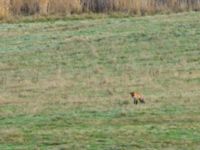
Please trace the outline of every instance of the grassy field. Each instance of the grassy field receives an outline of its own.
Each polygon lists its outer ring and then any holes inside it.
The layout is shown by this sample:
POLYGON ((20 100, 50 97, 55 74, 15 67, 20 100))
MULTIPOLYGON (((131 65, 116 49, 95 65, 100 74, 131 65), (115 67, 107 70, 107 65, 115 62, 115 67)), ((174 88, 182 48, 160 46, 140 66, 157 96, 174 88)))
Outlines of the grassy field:
POLYGON ((70 149, 105 150, 166 149, 195 150, 200 149, 200 25, 200 13, 191 12, 178 14, 149 16, 144 17, 110 18, 71 20, 56 20, 32 22, 27 23, 21 22, 10 24, 0 23, 0 150, 15 149, 70 149), (146 104, 133 105, 129 93, 134 90, 143 93, 146 99, 146 104))

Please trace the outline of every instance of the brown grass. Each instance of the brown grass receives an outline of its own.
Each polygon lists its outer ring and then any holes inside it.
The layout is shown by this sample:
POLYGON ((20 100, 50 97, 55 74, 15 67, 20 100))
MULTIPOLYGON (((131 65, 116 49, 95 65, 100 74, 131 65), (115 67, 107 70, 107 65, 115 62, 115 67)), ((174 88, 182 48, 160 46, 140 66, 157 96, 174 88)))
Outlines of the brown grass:
POLYGON ((80 0, 72 0, 74 1, 68 0, 50 0, 49 2, 49 6, 48 13, 55 14, 57 13, 62 14, 75 13, 79 13, 81 10, 80 0))
POLYGON ((0 3, 0 19, 4 17, 7 17, 9 14, 9 1, 5 0, 1 0, 0 3))
POLYGON ((160 0, 72 0, 27 0, 0 0, 0 16, 1 18, 9 16, 10 14, 15 15, 29 15, 38 14, 42 15, 57 14, 67 14, 89 12, 122 12, 130 14, 142 15, 149 14, 153 14, 159 12, 176 12, 192 10, 196 11, 200 10, 200 0, 164 0, 166 1, 160 0))

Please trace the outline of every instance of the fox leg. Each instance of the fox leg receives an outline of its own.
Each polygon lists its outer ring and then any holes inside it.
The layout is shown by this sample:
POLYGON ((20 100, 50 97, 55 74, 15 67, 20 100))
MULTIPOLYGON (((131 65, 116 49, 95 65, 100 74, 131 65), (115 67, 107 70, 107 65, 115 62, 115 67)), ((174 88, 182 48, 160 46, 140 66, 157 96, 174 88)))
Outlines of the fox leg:
POLYGON ((144 98, 140 98, 142 99, 139 99, 141 103, 145 103, 144 98))
POLYGON ((135 98, 133 97, 132 99, 134 104, 136 104, 137 103, 135 98))
POLYGON ((138 100, 137 98, 135 104, 137 105, 138 104, 138 100))

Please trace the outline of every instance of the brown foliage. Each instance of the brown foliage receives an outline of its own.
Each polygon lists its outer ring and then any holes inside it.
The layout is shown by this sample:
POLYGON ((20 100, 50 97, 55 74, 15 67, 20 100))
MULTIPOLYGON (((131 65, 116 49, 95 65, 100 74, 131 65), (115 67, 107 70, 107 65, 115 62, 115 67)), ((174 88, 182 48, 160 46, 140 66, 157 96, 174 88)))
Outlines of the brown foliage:
POLYGON ((4 17, 9 15, 9 3, 10 5, 9 0, 0 0, 0 18, 4 17))
POLYGON ((50 14, 63 14, 87 12, 118 12, 118 11, 127 13, 143 15, 146 14, 150 14, 158 12, 166 12, 175 11, 175 12, 187 10, 196 10, 194 11, 200 10, 200 0, 0 0, 0 17, 7 16, 10 14, 15 15, 24 15, 43 14, 47 15, 50 14))

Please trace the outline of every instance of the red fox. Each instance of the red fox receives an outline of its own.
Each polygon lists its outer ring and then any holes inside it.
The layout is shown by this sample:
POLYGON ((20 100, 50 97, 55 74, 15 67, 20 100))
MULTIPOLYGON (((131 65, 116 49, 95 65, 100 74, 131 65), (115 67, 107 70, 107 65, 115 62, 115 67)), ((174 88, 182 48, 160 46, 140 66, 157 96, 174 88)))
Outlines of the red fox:
POLYGON ((132 92, 130 93, 133 100, 134 104, 138 104, 138 101, 142 102, 140 103, 145 103, 144 98, 142 95, 136 92, 132 92))

